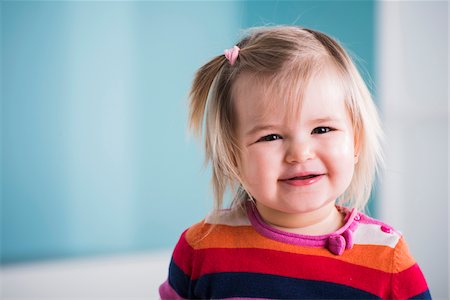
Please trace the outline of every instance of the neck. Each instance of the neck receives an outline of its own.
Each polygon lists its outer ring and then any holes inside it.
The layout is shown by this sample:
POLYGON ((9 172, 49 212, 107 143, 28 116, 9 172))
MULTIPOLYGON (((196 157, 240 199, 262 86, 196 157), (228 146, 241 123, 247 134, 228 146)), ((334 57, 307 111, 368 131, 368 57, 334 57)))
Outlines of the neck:
POLYGON ((341 214, 333 203, 328 204, 318 209, 311 211, 299 213, 286 213, 269 208, 257 202, 256 206, 261 216, 265 222, 278 229, 283 231, 306 235, 319 235, 328 234, 334 232, 343 226, 344 216, 341 214))

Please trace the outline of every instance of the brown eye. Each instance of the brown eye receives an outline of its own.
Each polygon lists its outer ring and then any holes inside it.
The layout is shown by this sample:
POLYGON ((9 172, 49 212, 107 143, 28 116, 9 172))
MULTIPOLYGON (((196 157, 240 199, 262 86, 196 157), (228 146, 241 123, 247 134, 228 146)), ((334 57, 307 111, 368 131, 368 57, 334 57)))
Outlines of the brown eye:
POLYGON ((259 139, 258 142, 267 142, 276 140, 281 139, 283 138, 280 135, 276 134, 271 134, 266 136, 265 136, 259 139))
POLYGON ((322 134, 327 133, 334 130, 335 129, 333 129, 329 127, 317 127, 316 129, 315 127, 311 133, 314 134, 322 134))

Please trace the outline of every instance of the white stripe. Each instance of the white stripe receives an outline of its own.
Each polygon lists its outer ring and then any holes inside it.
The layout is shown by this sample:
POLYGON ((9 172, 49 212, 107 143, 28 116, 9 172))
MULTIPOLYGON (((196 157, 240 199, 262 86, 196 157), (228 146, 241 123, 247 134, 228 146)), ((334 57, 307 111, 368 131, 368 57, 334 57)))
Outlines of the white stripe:
POLYGON ((211 212, 206 218, 206 223, 213 224, 221 225, 236 226, 250 226, 251 224, 248 218, 246 213, 240 209, 234 209, 230 210, 222 210, 215 214, 211 212))
POLYGON ((381 229, 381 225, 377 224, 359 224, 356 230, 353 235, 353 240, 354 244, 382 245, 392 247, 390 248, 395 248, 401 236, 399 233, 394 230, 390 233, 383 232, 381 229))

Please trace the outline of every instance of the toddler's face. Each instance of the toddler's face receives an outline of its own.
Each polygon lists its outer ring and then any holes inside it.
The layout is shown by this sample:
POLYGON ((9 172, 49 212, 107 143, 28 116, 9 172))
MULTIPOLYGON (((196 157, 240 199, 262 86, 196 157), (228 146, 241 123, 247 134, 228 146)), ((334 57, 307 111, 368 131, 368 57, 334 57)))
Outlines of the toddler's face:
POLYGON ((336 198, 342 194, 350 184, 356 163, 354 133, 350 117, 345 105, 343 93, 333 76, 325 74, 312 78, 306 89, 301 107, 297 112, 289 111, 291 118, 286 117, 286 109, 277 105, 269 113, 263 104, 270 97, 246 75, 242 75, 238 78, 234 93, 234 103, 237 115, 237 134, 242 151, 239 171, 247 189, 257 202, 258 206, 262 205, 266 211, 291 214, 313 212, 327 205, 334 205, 336 198))

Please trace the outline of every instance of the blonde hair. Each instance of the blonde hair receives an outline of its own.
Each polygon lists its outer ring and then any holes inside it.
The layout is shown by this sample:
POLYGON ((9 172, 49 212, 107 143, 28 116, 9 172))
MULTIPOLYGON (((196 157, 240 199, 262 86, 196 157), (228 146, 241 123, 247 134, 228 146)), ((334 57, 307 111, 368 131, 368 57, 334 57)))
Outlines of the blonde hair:
POLYGON ((274 100, 285 99, 292 105, 301 101, 302 91, 310 78, 325 68, 331 66, 342 80, 346 95, 345 100, 352 122, 355 134, 355 142, 357 146, 358 160, 351 183, 345 191, 337 200, 337 204, 362 210, 368 201, 375 176, 382 161, 382 153, 380 142, 382 135, 378 114, 368 89, 348 54, 335 40, 323 33, 305 28, 290 26, 251 28, 246 35, 237 45, 241 49, 237 60, 232 66, 224 55, 217 56, 203 66, 197 71, 190 94, 189 127, 198 137, 204 134, 205 162, 212 165, 212 182, 216 211, 222 208, 224 193, 229 187, 233 194, 232 207, 241 207, 251 196, 245 189, 245 184, 240 177, 238 169, 240 156, 240 151, 235 132, 236 119, 233 104, 233 87, 241 74, 246 73, 261 82, 263 87, 270 91, 284 94, 274 100))

